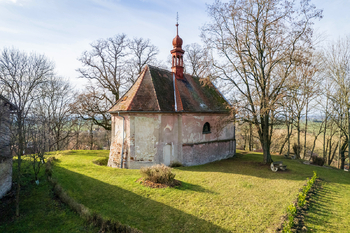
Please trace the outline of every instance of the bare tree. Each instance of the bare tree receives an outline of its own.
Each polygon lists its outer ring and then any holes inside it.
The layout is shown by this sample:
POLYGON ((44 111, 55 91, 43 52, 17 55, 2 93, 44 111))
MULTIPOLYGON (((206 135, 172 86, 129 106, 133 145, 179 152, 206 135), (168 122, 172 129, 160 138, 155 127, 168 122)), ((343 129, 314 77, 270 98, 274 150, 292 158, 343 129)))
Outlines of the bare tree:
POLYGON ((25 129, 25 121, 29 113, 33 103, 38 97, 38 88, 46 81, 49 76, 51 76, 54 68, 53 64, 43 55, 38 55, 33 53, 29 55, 16 49, 12 48, 10 49, 4 48, 0 56, 0 86, 6 90, 6 93, 12 103, 13 103, 17 106, 16 117, 16 126, 17 130, 16 133, 15 152, 18 157, 17 161, 18 165, 17 188, 16 193, 16 215, 19 216, 19 197, 21 185, 21 165, 23 152, 26 144, 25 129))
MULTIPOLYGON (((301 142, 302 122, 302 118, 305 117, 304 142, 303 159, 306 155, 306 146, 308 119, 308 115, 313 99, 319 95, 320 91, 319 85, 320 83, 320 75, 317 75, 320 68, 320 64, 321 58, 311 50, 307 50, 303 52, 297 65, 291 74, 291 76, 288 82, 288 88, 286 91, 288 94, 288 100, 292 102, 288 105, 293 109, 292 111, 293 115, 293 119, 297 133, 297 147, 301 149, 302 147, 301 142)), ((298 151, 296 155, 299 159, 301 151, 298 151)))
POLYGON ((91 86, 86 86, 86 93, 81 93, 75 98, 75 102, 71 106, 72 112, 78 115, 82 120, 92 121, 96 125, 103 127, 107 130, 111 130, 111 117, 107 112, 113 105, 104 97, 111 94, 105 90, 91 86))
POLYGON ((227 3, 217 1, 208 7, 209 14, 213 21, 202 28, 202 36, 206 44, 210 46, 219 56, 218 60, 213 60, 213 64, 222 79, 227 80, 241 93, 250 105, 249 109, 253 117, 252 122, 257 129, 264 154, 264 164, 272 161, 270 153, 271 137, 272 133, 271 114, 278 106, 278 102, 284 95, 281 91, 299 59, 301 52, 307 48, 311 48, 312 28, 313 20, 322 17, 322 12, 314 7, 308 0, 302 1, 297 6, 294 1, 270 0, 234 0, 227 3))
POLYGON ((130 84, 133 84, 145 65, 148 64, 152 65, 157 63, 156 58, 156 56, 159 52, 159 50, 155 45, 151 44, 150 40, 149 39, 137 38, 133 38, 129 43, 128 47, 130 50, 130 59, 127 63, 129 64, 128 73, 129 71, 129 78, 130 84))
POLYGON ((211 75, 210 64, 208 53, 208 50, 200 45, 196 43, 191 43, 193 44, 186 45, 184 48, 185 52, 186 50, 185 57, 185 64, 186 72, 191 74, 193 76, 205 78, 211 75))
POLYGON ((45 161, 45 156, 46 134, 46 126, 48 125, 42 123, 42 118, 35 115, 26 118, 26 129, 27 127, 26 133, 27 143, 26 147, 27 157, 29 157, 31 165, 33 169, 34 175, 34 180, 39 184, 38 176, 41 169, 45 161))
POLYGON ((74 91, 69 82, 61 77, 57 76, 51 76, 44 84, 40 86, 40 97, 35 102, 33 108, 33 113, 37 119, 42 119, 37 123, 45 126, 43 143, 46 151, 56 150, 60 150, 65 147, 66 139, 72 136, 72 128, 74 124, 74 121, 71 116, 71 110, 70 105, 73 101, 74 91))
POLYGON ((125 34, 121 34, 114 37, 99 40, 90 44, 93 50, 89 51, 85 51, 79 59, 83 66, 83 68, 79 68, 77 71, 81 74, 80 78, 85 78, 92 81, 96 81, 95 83, 102 88, 107 90, 112 93, 112 96, 104 96, 109 102, 113 103, 119 99, 120 93, 120 88, 125 80, 123 79, 125 71, 122 68, 125 63, 126 62, 122 59, 128 55, 126 51, 128 43, 127 39, 125 34))
POLYGON ((156 61, 155 57, 158 52, 158 48, 150 43, 150 41, 142 38, 135 38, 130 41, 125 34, 120 34, 113 37, 105 39, 101 39, 95 42, 91 43, 92 50, 83 53, 79 60, 82 64, 83 68, 79 68, 78 71, 81 75, 80 77, 90 81, 86 89, 77 97, 75 105, 75 113, 79 115, 82 119, 90 120, 94 123, 110 131, 111 125, 110 115, 107 112, 120 97, 122 93, 128 89, 133 83, 146 64, 152 64, 156 61))
MULTIPOLYGON (((332 104, 334 112, 337 113, 332 117, 339 120, 336 121, 345 139, 340 147, 341 153, 341 168, 344 168, 345 155, 345 151, 348 146, 349 149, 350 141, 349 133, 350 131, 350 37, 346 37, 338 40, 330 45, 325 52, 324 56, 325 60, 325 64, 327 64, 326 71, 326 75, 328 79, 332 82, 332 91, 328 92, 329 93, 327 97, 332 104)), ((348 153, 349 159, 350 157, 350 153, 348 153)))

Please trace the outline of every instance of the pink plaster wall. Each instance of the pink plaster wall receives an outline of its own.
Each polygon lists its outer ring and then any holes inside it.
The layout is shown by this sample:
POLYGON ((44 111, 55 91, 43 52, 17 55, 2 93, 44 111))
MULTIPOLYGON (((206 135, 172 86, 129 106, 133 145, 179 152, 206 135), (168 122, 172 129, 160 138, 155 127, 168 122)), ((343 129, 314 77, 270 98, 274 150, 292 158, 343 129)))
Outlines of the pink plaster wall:
MULTIPOLYGON (((108 166, 113 167, 120 167, 121 160, 121 156, 123 140, 123 119, 117 115, 112 115, 111 145, 110 150, 109 158, 108 162, 108 166)), ((125 119, 124 125, 125 123, 124 132, 124 153, 123 167, 127 166, 126 165, 126 160, 128 156, 130 149, 130 118, 128 115, 124 115, 125 119)))
MULTIPOLYGON (((233 142, 234 136, 232 124, 223 124, 223 114, 171 114, 163 113, 157 114, 129 113, 127 114, 122 114, 125 118, 125 139, 124 146, 125 168, 139 168, 143 166, 150 166, 154 164, 165 163, 167 166, 174 162, 179 162, 186 166, 193 165, 202 164, 230 157, 234 154, 233 142), (202 134, 203 126, 207 121, 211 127, 211 134, 202 134)), ((109 161, 109 166, 116 167, 120 166, 120 159, 122 140, 122 119, 114 115, 112 119, 112 142, 109 161)))

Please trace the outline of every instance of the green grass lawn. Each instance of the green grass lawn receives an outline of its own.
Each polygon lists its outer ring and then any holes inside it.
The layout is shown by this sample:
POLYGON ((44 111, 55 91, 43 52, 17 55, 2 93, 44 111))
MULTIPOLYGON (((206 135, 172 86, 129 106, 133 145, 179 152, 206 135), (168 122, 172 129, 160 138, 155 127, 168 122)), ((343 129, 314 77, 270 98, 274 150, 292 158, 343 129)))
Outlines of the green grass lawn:
POLYGON ((122 223, 139 229, 145 232, 229 232, 233 231, 242 232, 273 232, 280 223, 280 218, 286 211, 287 206, 296 199, 299 190, 306 182, 306 178, 312 176, 314 169, 325 182, 324 188, 311 208, 309 217, 306 219, 308 227, 319 230, 340 232, 344 231, 350 221, 344 217, 349 216, 349 204, 344 201, 350 200, 350 175, 342 171, 305 165, 297 161, 274 156, 274 160, 281 160, 287 165, 288 171, 274 173, 266 166, 261 165, 262 155, 258 153, 243 155, 230 159, 199 166, 175 168, 176 178, 184 184, 178 188, 155 189, 142 186, 135 181, 140 178, 139 170, 116 169, 97 165, 91 161, 108 156, 108 151, 66 151, 59 157, 59 161, 55 163, 53 176, 71 196, 91 210, 99 213, 105 218, 118 220, 122 223), (324 214, 320 220, 319 214, 320 210, 324 214), (332 222, 325 226, 324 222, 332 222))
MULTIPOLYGON (((88 226, 80 216, 71 210, 65 205, 56 199, 52 190, 52 188, 44 176, 44 167, 39 176, 40 184, 36 185, 34 182, 34 177, 32 169, 28 161, 24 160, 22 164, 22 169, 23 173, 22 180, 22 187, 20 199, 20 218, 15 218, 15 205, 14 200, 2 199, 0 201, 0 214, 0 232, 12 233, 19 233, 40 232, 44 233, 67 232, 98 232, 98 228, 88 226)), ((16 161, 14 161, 14 178, 16 175, 16 161)))
POLYGON ((323 184, 323 188, 319 190, 313 201, 311 202, 311 206, 305 219, 307 227, 314 230, 314 232, 350 232, 350 174, 339 170, 334 170, 328 171, 320 172, 320 177, 324 180, 323 184))

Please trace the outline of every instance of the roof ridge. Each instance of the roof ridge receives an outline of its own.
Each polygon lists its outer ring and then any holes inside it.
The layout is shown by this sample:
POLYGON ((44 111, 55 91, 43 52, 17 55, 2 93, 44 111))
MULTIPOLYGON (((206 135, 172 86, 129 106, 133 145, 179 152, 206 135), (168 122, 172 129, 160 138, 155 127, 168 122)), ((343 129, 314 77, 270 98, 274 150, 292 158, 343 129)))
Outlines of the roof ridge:
POLYGON ((147 69, 148 68, 149 68, 147 64, 146 65, 143 71, 140 75, 139 78, 141 78, 140 83, 140 84, 137 88, 134 95, 132 96, 132 100, 131 100, 129 105, 126 110, 128 110, 126 111, 130 110, 130 108, 135 98, 136 94, 139 90, 141 86, 143 80, 145 76, 147 69), (141 76, 142 74, 142 78, 141 76))
MULTIPOLYGON (((173 72, 170 70, 164 69, 166 68, 161 68, 156 66, 147 64, 150 68, 159 70, 171 73, 173 72)), ((197 78, 202 79, 202 77, 195 76, 188 73, 184 73, 184 75, 186 75, 190 76, 194 78, 197 78)))
MULTIPOLYGON (((148 71, 150 76, 153 89, 153 94, 154 94, 157 101, 158 111, 161 111, 160 104, 159 106, 159 101, 157 97, 157 94, 155 89, 154 82, 152 78, 152 75, 149 68, 148 71)), ((148 64, 147 66, 149 67, 148 64)), ((140 85, 141 87, 141 84, 140 85)))
POLYGON ((110 107, 108 111, 109 111, 120 102, 122 101, 125 95, 127 95, 128 92, 132 89, 134 85, 140 77, 148 65, 146 64, 144 68, 143 68, 141 72, 138 76, 133 85, 132 84, 126 92, 125 90, 125 93, 114 103, 112 107, 110 107))
POLYGON ((176 79, 174 72, 173 74, 174 90, 175 94, 174 92, 175 99, 174 99, 177 106, 176 112, 177 111, 184 111, 180 93, 178 88, 177 81, 178 81, 177 78, 176 79), (177 103, 178 102, 180 103, 177 103))
POLYGON ((155 69, 168 72, 171 73, 171 71, 166 69, 151 65, 148 65, 149 67, 155 69))

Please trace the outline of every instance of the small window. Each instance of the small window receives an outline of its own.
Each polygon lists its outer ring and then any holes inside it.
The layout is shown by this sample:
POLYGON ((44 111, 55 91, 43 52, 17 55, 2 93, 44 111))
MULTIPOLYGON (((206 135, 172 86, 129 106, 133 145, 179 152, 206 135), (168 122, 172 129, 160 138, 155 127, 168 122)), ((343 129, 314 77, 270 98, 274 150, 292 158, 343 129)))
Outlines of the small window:
POLYGON ((207 134, 211 133, 210 130, 210 124, 207 122, 206 122, 203 127, 203 134, 207 134))

